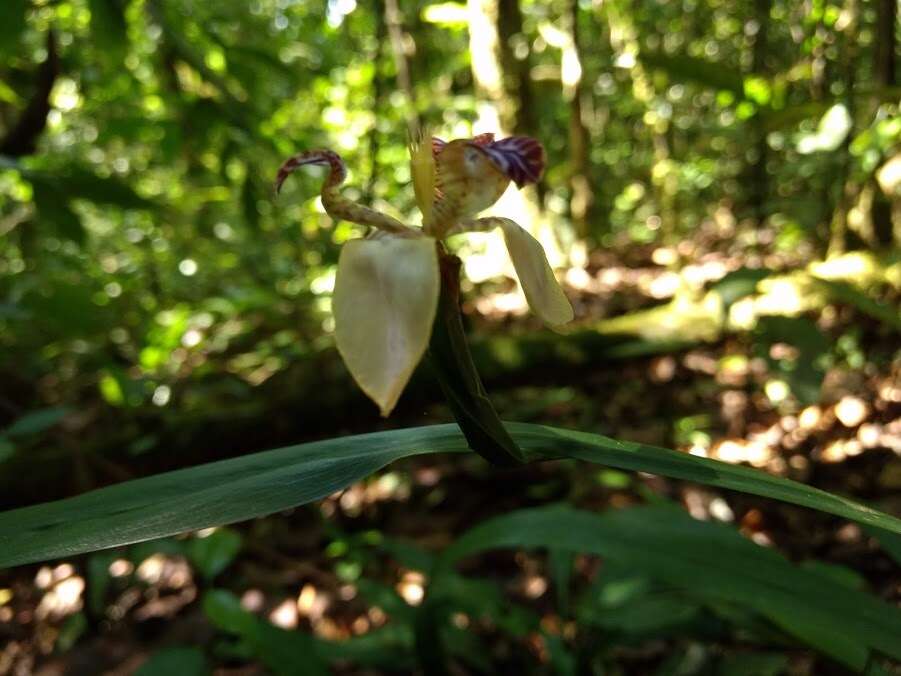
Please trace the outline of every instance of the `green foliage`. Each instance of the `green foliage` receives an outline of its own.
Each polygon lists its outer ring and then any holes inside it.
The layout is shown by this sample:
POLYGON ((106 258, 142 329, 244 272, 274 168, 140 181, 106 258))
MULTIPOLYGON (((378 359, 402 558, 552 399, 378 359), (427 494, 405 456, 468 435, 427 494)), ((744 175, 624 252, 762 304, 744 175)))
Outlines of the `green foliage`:
POLYGON ((830 346, 828 338, 812 322, 802 317, 789 317, 766 316, 759 318, 755 333, 755 343, 760 355, 768 361, 774 374, 782 377, 787 381, 792 392, 802 404, 811 404, 819 401, 820 389, 826 370, 825 360, 830 346), (781 349, 786 346, 790 346, 789 350, 781 349))
MULTIPOLYGON (((430 452, 466 452, 467 445, 456 425, 441 425, 340 438, 289 447, 126 482, 60 501, 0 513, 0 567, 101 549, 257 517, 324 497, 399 458, 430 452)), ((514 440, 532 460, 569 457, 627 470, 648 472, 787 501, 900 533, 901 521, 853 501, 799 483, 746 468, 635 443, 623 442, 595 435, 529 424, 510 424, 506 427, 514 440)), ((213 576, 219 569, 220 552, 208 552, 201 559, 211 558, 208 569, 213 576)))
POLYGON ((171 676, 175 674, 187 676, 206 676, 211 673, 204 653, 197 648, 185 647, 174 647, 161 650, 155 653, 135 672, 135 676, 171 676))
POLYGON ((202 602, 204 611, 214 626, 229 634, 236 635, 249 653, 258 658, 278 676, 293 676, 297 674, 324 675, 329 673, 323 661, 317 654, 314 641, 309 635, 298 632, 289 632, 256 617, 242 608, 238 599, 226 591, 214 590, 207 593, 202 602))
MULTIPOLYGON (((849 587, 817 569, 797 569, 773 551, 755 545, 726 527, 696 521, 671 506, 655 506, 610 512, 601 516, 556 506, 510 513, 478 526, 451 545, 440 558, 433 573, 438 576, 462 559, 484 550, 505 547, 542 547, 597 554, 634 574, 644 574, 692 594, 706 604, 721 602, 737 603, 756 612, 781 629, 852 668, 863 669, 873 650, 901 660, 901 651, 895 639, 901 630, 901 612, 849 587)), ((634 634, 648 633, 655 635, 691 621, 699 610, 676 595, 655 594, 647 597, 620 596, 625 608, 616 613, 595 615, 593 621, 604 627, 634 634)))
POLYGON ((26 26, 26 13, 29 6, 29 0, 7 0, 0 8, 0 55, 6 56, 13 52, 18 45, 20 36, 26 26))
POLYGON ((218 529, 205 537, 193 539, 187 545, 187 556, 207 581, 212 581, 220 573, 225 570, 239 552, 242 543, 240 535, 231 529, 218 529))

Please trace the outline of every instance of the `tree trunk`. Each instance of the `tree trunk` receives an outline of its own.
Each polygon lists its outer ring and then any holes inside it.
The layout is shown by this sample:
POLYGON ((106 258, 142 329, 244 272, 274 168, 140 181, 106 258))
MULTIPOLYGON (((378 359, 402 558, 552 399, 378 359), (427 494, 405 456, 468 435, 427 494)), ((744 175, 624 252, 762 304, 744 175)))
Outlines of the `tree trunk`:
MULTIPOLYGON (((753 117, 751 123, 754 139, 753 155, 748 168, 749 196, 750 211, 757 227, 762 225, 767 215, 767 202, 769 195, 769 181, 766 167, 768 158, 767 136, 759 115, 753 117)), ((769 21, 772 0, 754 0, 754 14, 758 29, 753 38, 750 70, 755 77, 766 78, 769 71, 767 65, 769 21)))
POLYGON ((851 162, 850 145, 855 133, 854 121, 856 112, 856 101, 855 94, 858 47, 859 8, 858 0, 847 0, 845 10, 850 18, 844 27, 845 39, 845 102, 852 124, 840 149, 841 155, 841 164, 835 189, 837 194, 830 232, 828 251, 828 255, 838 255, 860 243, 852 240, 853 236, 848 227, 848 215, 858 193, 858 188, 851 179, 851 162))
POLYGON ((565 23, 569 33, 569 40, 563 51, 561 74, 564 98, 569 104, 570 182, 571 192, 570 213, 576 232, 583 238, 589 234, 592 209, 595 199, 589 174, 589 157, 590 137, 584 121, 583 106, 584 90, 578 21, 579 9, 578 0, 568 0, 565 23))
POLYGON ((537 136, 539 131, 538 118, 530 74, 531 65, 530 52, 524 33, 519 0, 499 0, 497 21, 499 54, 502 71, 502 84, 506 92, 506 96, 513 104, 511 127, 514 133, 524 135, 537 136), (522 57, 516 54, 520 47, 524 47, 522 57))
MULTIPOLYGON (((501 34, 501 14, 499 0, 468 0, 469 20, 469 41, 473 81, 478 104, 477 132, 496 132, 505 137, 515 133, 517 121, 515 100, 505 83, 504 72, 504 49, 501 34)), ((537 190, 532 187, 521 190, 509 189, 496 204, 493 210, 515 220, 537 237, 545 247, 552 265, 560 262, 562 255, 553 232, 548 229, 539 230, 540 205, 537 190)), ((485 259, 507 261, 502 244, 497 240, 489 243, 485 259)), ((490 271, 486 265, 482 271, 486 278, 502 272, 504 263, 499 263, 496 269, 490 271)))
POLYGON ((378 121, 380 117, 382 100, 384 96, 384 79, 381 69, 381 58, 387 32, 383 0, 373 0, 373 16, 376 23, 376 44, 372 54, 373 64, 373 76, 371 86, 373 125, 369 139, 370 172, 364 192, 364 197, 366 201, 372 200, 378 173, 379 132, 378 121))
POLYGON ((402 17, 397 0, 385 0, 384 23, 386 24, 395 64, 397 84, 400 91, 404 93, 407 104, 406 118, 409 133, 412 138, 419 132, 419 121, 416 97, 410 72, 410 66, 408 58, 409 45, 413 44, 411 35, 404 30, 402 17))
MULTIPOLYGON (((897 44, 896 40, 897 0, 878 0, 877 13, 877 23, 875 27, 876 38, 874 71, 878 82, 882 87, 888 88, 896 85, 897 72, 896 65, 897 44)), ((873 191, 873 200, 871 208, 872 233, 877 246, 888 247, 893 244, 894 226, 892 214, 893 210, 892 203, 875 180, 871 179, 873 191)))

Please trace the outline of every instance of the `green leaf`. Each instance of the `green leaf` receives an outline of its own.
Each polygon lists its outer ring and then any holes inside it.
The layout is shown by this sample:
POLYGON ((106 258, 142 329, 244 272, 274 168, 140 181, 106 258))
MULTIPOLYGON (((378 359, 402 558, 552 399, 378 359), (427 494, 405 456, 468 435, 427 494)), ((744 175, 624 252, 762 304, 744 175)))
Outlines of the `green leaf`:
POLYGON ((901 537, 896 533, 883 530, 879 528, 869 527, 865 529, 867 533, 876 539, 885 553, 897 563, 901 566, 901 537))
POLYGON ((41 433, 60 422, 64 417, 70 413, 70 409, 63 407, 50 407, 37 410, 27 413, 15 421, 3 432, 4 436, 13 437, 29 436, 41 433))
POLYGON ((217 589, 205 594, 202 601, 203 610, 210 621, 216 628, 228 633, 242 635, 251 633, 259 620, 253 614, 241 607, 240 602, 232 593, 225 590, 217 589))
POLYGON ((558 549, 551 549, 548 559, 548 564, 556 595, 557 611, 561 616, 566 617, 570 615, 570 587, 575 561, 574 552, 558 549))
POLYGON ((831 346, 830 341, 813 322, 804 317, 762 316, 758 320, 754 333, 758 352, 768 362, 771 372, 781 375, 787 382, 793 394, 804 404, 813 404, 819 400, 821 387, 826 371, 822 357, 827 354, 831 346), (797 348, 797 356, 778 358, 771 357, 771 346, 784 343, 797 348))
POLYGON ((115 485, 66 500, 0 513, 0 567, 96 550, 249 519, 320 499, 365 477, 394 460, 423 452, 462 451, 467 447, 456 426, 446 425, 342 438, 289 447, 217 462, 115 485))
POLYGON ((431 365, 447 402, 472 449, 494 464, 506 467, 523 463, 523 454, 504 427, 485 390, 469 349, 460 313, 459 285, 461 260, 454 256, 442 255, 439 260, 441 278, 439 303, 428 349, 431 365))
POLYGON ((210 670, 204 653, 200 649, 189 647, 171 647, 159 651, 154 654, 135 672, 135 676, 172 676, 176 675, 183 676, 205 676, 209 674, 210 670))
POLYGON ((901 659, 901 611, 869 595, 833 582, 830 577, 794 566, 772 550, 754 544, 726 526, 694 520, 679 509, 666 505, 612 511, 601 516, 558 506, 523 510, 495 518, 469 531, 444 552, 432 577, 446 574, 460 559, 482 551, 499 548, 561 548, 595 554, 661 581, 714 600, 737 602, 761 613, 783 629, 852 668, 862 669, 871 650, 901 659))
POLYGON ((232 529, 222 528, 205 537, 192 539, 187 545, 186 552, 192 563, 196 566, 207 581, 211 581, 231 563, 239 551, 242 543, 241 536, 232 529))
POLYGON ((222 590, 213 590, 205 595, 202 603, 204 611, 214 625, 223 631, 237 635, 249 645, 254 654, 258 658, 277 676, 315 676, 328 674, 326 666, 316 648, 316 642, 313 637, 300 631, 290 631, 279 628, 243 609, 238 599, 232 593, 222 590))
POLYGON ((47 184, 40 182, 33 182, 34 192, 34 200, 37 207, 39 219, 38 223, 42 230, 51 229, 60 237, 82 245, 85 241, 86 233, 80 218, 73 210, 65 198, 47 184))
POLYGON ((727 274, 711 287, 719 292, 724 304, 727 308, 739 300, 756 293, 758 282, 772 274, 769 270, 758 268, 741 268, 727 274))
POLYGON ((0 463, 1 463, 15 455, 17 447, 4 436, 0 436, 0 463))
POLYGON ((27 0, 3 0, 0 4, 0 55, 7 55, 16 51, 19 44, 19 38, 26 26, 26 13, 29 4, 27 0))
POLYGON ((589 619, 591 623, 609 630, 613 629, 630 634, 648 635, 659 639, 672 629, 683 626, 697 617, 700 611, 700 606, 676 592, 663 593, 657 592, 621 605, 603 609, 595 612, 589 619))
POLYGON ((901 534, 901 520, 849 499, 825 491, 746 467, 734 465, 635 442, 621 441, 598 435, 553 427, 521 423, 507 423, 506 427, 531 460, 537 457, 571 458, 583 460, 625 470, 645 472, 776 499, 833 514, 901 534))
POLYGON ((849 305, 897 330, 901 330, 901 314, 898 307, 879 302, 873 299, 848 282, 813 277, 816 283, 822 285, 833 300, 842 303, 849 305))
POLYGON ((559 676, 575 676, 579 673, 576 655, 569 651, 562 637, 555 634, 543 633, 550 658, 550 663, 553 669, 553 673, 559 676))
POLYGON ((721 676, 778 676, 785 673, 788 665, 788 657, 778 653, 742 653, 724 657, 719 663, 717 673, 721 676))
POLYGON ((78 640, 89 629, 87 618, 82 611, 68 617, 60 628, 59 635, 56 642, 55 649, 61 653, 66 653, 73 647, 78 640))
MULTIPOLYGON (((258 453, 122 483, 70 498, 0 513, 0 567, 72 555, 255 518, 320 499, 400 458, 432 452, 465 452, 468 444, 456 425, 437 425, 338 438, 258 453)), ((618 441, 602 436, 543 426, 517 423, 505 427, 530 460, 568 457, 631 471, 642 471, 773 498, 823 511, 901 534, 901 520, 845 498, 821 490, 748 468, 636 443, 618 441)))
POLYGON ((91 15, 91 36, 95 45, 115 58, 120 56, 127 46, 127 28, 122 5, 120 0, 89 0, 89 7, 91 15))
POLYGON ((383 667, 388 670, 400 671, 411 674, 414 670, 412 650, 413 637, 410 625, 393 622, 384 627, 365 634, 338 641, 320 641, 317 645, 317 652, 327 661, 339 660, 361 666, 383 667))

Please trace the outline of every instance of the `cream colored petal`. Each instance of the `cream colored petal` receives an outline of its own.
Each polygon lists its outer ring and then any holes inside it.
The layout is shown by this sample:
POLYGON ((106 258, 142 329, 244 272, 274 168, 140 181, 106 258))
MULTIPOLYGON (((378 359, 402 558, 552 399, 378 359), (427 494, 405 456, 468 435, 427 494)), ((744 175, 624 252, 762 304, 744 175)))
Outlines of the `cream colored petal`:
POLYGON ((351 374, 363 391, 378 405, 383 416, 390 413, 428 345, 438 302, 440 283, 435 240, 427 237, 407 238, 382 237, 377 239, 353 240, 344 245, 340 254, 333 298, 333 309, 337 347, 351 374))
POLYGON ((540 243, 524 229, 510 219, 496 219, 503 233, 507 248, 526 298, 531 308, 542 320, 551 325, 561 325, 573 320, 573 309, 556 279, 540 243))

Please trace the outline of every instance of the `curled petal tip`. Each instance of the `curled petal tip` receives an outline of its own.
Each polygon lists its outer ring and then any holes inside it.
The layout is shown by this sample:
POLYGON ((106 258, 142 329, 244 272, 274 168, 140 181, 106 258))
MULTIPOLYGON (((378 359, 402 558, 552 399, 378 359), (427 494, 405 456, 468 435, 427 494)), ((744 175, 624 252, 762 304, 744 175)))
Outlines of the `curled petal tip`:
POLYGON ((318 149, 300 153, 291 157, 283 163, 279 169, 275 182, 275 191, 278 195, 286 179, 301 166, 310 165, 328 166, 330 170, 328 182, 332 184, 340 184, 346 176, 346 168, 343 161, 339 155, 333 151, 326 149, 318 149))
POLYGON ((525 136, 515 136, 478 145, 489 157, 498 169, 516 183, 517 187, 521 188, 530 183, 537 183, 542 177, 546 164, 546 156, 545 151, 541 143, 533 138, 525 136))

